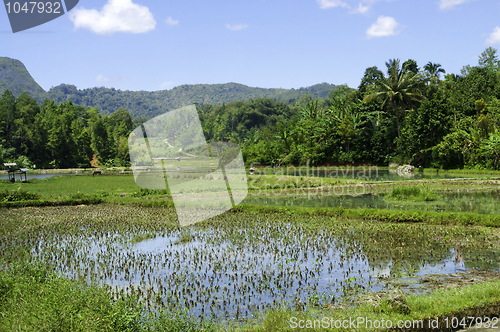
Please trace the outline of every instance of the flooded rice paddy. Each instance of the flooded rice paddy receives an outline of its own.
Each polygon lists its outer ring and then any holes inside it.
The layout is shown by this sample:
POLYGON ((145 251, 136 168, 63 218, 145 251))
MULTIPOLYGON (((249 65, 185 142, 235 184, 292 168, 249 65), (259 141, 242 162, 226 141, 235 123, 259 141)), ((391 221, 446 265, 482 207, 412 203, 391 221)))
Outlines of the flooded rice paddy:
POLYGON ((445 171, 426 171, 417 169, 413 172, 408 174, 403 174, 394 169, 381 168, 376 166, 358 167, 310 167, 306 168, 289 166, 291 167, 274 168, 270 167, 266 168, 260 168, 256 169, 254 174, 259 175, 272 175, 285 176, 308 177, 330 178, 335 179, 347 179, 367 181, 394 181, 417 180, 432 180, 449 179, 468 178, 473 179, 489 177, 496 177, 494 176, 485 176, 485 174, 461 173, 449 173, 445 171))
POLYGON ((20 209, 7 211, 8 220, 24 220, 23 228, 1 239, 0 248, 3 256, 16 255, 23 248, 32 260, 45 262, 62 275, 105 285, 117 296, 123 293, 133 293, 139 295, 148 308, 186 309, 190 315, 237 320, 250 317, 263 310, 276 307, 286 307, 298 309, 334 304, 355 294, 387 288, 386 278, 402 278, 418 274, 466 272, 471 269, 484 269, 500 272, 498 232, 474 228, 409 224, 366 223, 284 211, 267 213, 248 211, 232 211, 196 226, 181 230, 174 226, 175 212, 167 208, 152 208, 144 209, 122 206, 103 205, 95 206, 20 209))
POLYGON ((359 208, 392 209, 412 209, 428 211, 469 212, 484 214, 500 214, 500 189, 484 191, 475 191, 449 192, 438 193, 438 199, 435 201, 396 201, 385 198, 386 194, 363 193, 361 187, 359 195, 343 195, 327 192, 315 191, 289 192, 274 194, 270 193, 263 195, 254 195, 247 198, 244 203, 259 205, 287 206, 294 207, 334 207, 354 209, 359 208))
MULTIPOLYGON (((45 179, 57 176, 66 176, 75 175, 74 173, 46 174, 34 174, 28 173, 27 176, 27 180, 38 180, 45 179)), ((7 180, 9 179, 7 174, 0 174, 0 180, 7 180)), ((16 178, 19 182, 19 176, 20 175, 16 174, 16 178)))

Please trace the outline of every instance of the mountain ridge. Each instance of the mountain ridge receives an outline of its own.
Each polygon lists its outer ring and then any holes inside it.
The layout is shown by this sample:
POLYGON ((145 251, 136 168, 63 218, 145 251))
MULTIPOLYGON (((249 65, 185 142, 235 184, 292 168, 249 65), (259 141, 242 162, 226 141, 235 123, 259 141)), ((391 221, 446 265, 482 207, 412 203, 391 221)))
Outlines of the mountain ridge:
POLYGON ((23 92, 26 92, 34 98, 38 100, 47 92, 36 82, 22 62, 16 59, 5 57, 0 57, 0 93, 3 93, 4 90, 9 89, 16 97, 23 92))
POLYGON ((173 109, 190 104, 214 104, 218 105, 235 101, 263 98, 268 98, 289 103, 299 99, 302 95, 309 94, 316 98, 326 98, 335 85, 327 83, 321 83, 298 89, 266 88, 252 87, 235 82, 216 84, 184 84, 168 90, 144 91, 119 90, 114 88, 98 87, 79 89, 74 85, 64 83, 45 91, 35 80, 21 61, 5 57, 0 57, 0 94, 8 88, 16 96, 25 91, 40 103, 45 99, 51 99, 58 103, 71 100, 74 104, 89 107, 95 107, 106 114, 111 114, 121 108, 127 109, 133 117, 141 116, 149 118, 173 109))

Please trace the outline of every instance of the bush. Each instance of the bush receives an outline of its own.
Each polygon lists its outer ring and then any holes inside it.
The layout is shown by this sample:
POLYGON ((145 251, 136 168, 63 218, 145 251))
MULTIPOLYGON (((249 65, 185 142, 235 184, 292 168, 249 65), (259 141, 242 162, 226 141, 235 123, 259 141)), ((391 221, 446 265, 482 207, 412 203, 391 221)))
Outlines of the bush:
POLYGON ((15 191, 10 191, 6 190, 2 192, 0 192, 0 202, 10 202, 21 201, 36 200, 40 199, 40 195, 32 193, 19 189, 15 191))
POLYGON ((0 272, 0 311, 2 315, 0 322, 0 330, 5 331, 21 330, 30 331, 104 331, 135 331, 140 330, 142 322, 142 310, 129 297, 114 302, 104 289, 94 286, 88 286, 82 283, 58 277, 47 269, 38 265, 19 265, 0 272))
POLYGON ((434 201, 439 199, 439 196, 433 192, 427 187, 423 186, 402 186, 393 188, 391 192, 385 196, 387 199, 398 200, 427 201, 434 201))

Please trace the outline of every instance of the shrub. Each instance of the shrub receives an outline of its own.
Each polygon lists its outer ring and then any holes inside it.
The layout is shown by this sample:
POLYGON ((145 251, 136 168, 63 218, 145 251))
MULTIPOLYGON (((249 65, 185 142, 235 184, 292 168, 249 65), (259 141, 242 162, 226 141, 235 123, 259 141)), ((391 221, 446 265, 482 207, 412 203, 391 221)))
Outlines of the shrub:
POLYGON ((400 200, 425 201, 434 201, 439 199, 439 196, 433 192, 427 187, 423 186, 404 186, 400 187, 396 187, 392 189, 390 193, 385 196, 387 199, 400 200))
POLYGON ((23 190, 19 189, 14 191, 10 191, 6 190, 2 192, 0 192, 0 202, 12 202, 19 201, 36 200, 40 199, 40 195, 32 193, 23 190))

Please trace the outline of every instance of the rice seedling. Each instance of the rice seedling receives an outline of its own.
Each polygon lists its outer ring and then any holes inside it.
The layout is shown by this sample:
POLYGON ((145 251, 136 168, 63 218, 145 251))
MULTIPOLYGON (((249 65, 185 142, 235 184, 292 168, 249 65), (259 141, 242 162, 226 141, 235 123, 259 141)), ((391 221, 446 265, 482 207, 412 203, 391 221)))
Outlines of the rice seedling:
POLYGON ((308 213, 293 213, 278 209, 261 212, 250 208, 229 212, 199 226, 181 230, 175 226, 175 210, 162 208, 139 208, 106 204, 101 206, 64 207, 6 210, 8 219, 14 221, 3 226, 1 249, 3 260, 13 260, 21 249, 26 252, 31 261, 47 264, 61 276, 106 286, 116 299, 128 294, 138 296, 151 313, 165 308, 171 311, 186 310, 191 317, 206 317, 220 320, 247 319, 275 307, 293 308, 299 301, 306 308, 318 308, 348 300, 357 295, 385 287, 384 278, 404 276, 427 270, 454 273, 459 269, 482 268, 499 270, 498 248, 494 246, 498 234, 465 227, 435 226, 420 224, 409 225, 340 219, 308 213), (457 255, 455 248, 460 248, 460 254, 465 263, 456 263, 457 255), (130 244, 130 239, 144 238, 148 239, 130 244))
MULTIPOLYGON (((88 176, 59 177, 44 181, 34 181, 21 189, 37 195, 39 203, 58 202, 78 205, 0 209, 0 266, 4 269, 12 267, 16 262, 42 263, 59 276, 102 287, 117 301, 128 296, 138 300, 150 315, 161 317, 154 321, 182 328, 212 329, 211 321, 225 321, 228 325, 244 323, 280 308, 288 313, 299 310, 304 314, 354 304, 357 298, 392 287, 394 280, 401 281, 400 286, 416 275, 467 273, 475 269, 500 271, 500 220, 495 209, 497 188, 469 192, 467 188, 480 188, 480 182, 445 185, 439 183, 420 185, 408 181, 401 185, 387 184, 375 185, 367 207, 330 208, 326 206, 327 196, 322 197, 316 207, 296 208, 290 197, 297 195, 297 201, 304 200, 302 188, 318 189, 319 181, 305 176, 297 179, 283 175, 273 175, 272 182, 259 184, 267 190, 275 184, 288 184, 292 192, 264 197, 270 201, 260 206, 243 205, 205 222, 183 229, 178 229, 175 209, 165 191, 138 190, 130 176, 102 177, 103 184, 88 176), (449 195, 463 194, 465 199, 453 203, 456 211, 471 197, 484 197, 489 207, 475 213, 424 211, 419 208, 424 204, 439 204, 449 195), (439 201, 427 202, 412 199, 429 197, 429 193, 439 195, 439 201), (275 207, 274 198, 286 200, 290 206, 275 207), (404 198, 389 203, 384 196, 388 193, 404 198), (103 205, 84 205, 76 203, 96 199, 103 205)), ((0 189, 7 188, 9 193, 17 189, 18 184, 1 183, 0 189)), ((419 283, 400 287, 420 290, 419 283)), ((335 198, 347 204, 346 195, 335 198)), ((24 204, 23 200, 6 203, 24 204)))

